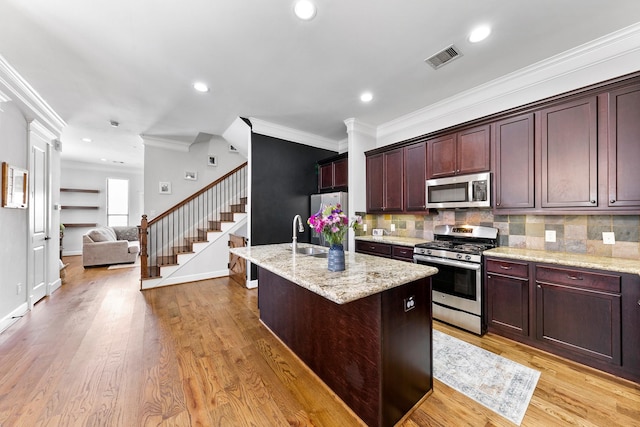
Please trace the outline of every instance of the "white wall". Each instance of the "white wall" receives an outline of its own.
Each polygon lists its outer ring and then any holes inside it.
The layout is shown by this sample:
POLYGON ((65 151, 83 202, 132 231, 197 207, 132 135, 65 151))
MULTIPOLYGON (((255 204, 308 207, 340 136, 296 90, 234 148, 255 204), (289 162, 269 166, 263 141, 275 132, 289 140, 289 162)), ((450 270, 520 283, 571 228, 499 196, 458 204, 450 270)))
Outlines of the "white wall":
MULTIPOLYGON (((127 169, 91 163, 65 161, 61 160, 60 188, 91 189, 99 190, 98 194, 88 193, 76 193, 64 192, 60 194, 60 203, 64 205, 99 205, 99 210, 81 210, 65 209, 60 212, 61 222, 66 223, 95 223, 104 227, 107 223, 106 200, 106 184, 108 178, 129 179, 129 225, 139 225, 143 211, 143 170, 127 169)), ((82 235, 89 229, 85 228, 69 228, 65 229, 63 244, 63 256, 81 254, 82 248, 82 235)))
POLYGON ((246 161, 245 157, 237 152, 229 152, 228 142, 221 137, 215 135, 211 142, 201 142, 190 145, 187 151, 169 149, 145 144, 144 199, 145 212, 151 220, 166 210, 225 174, 246 161), (171 182, 171 194, 159 194, 159 182, 171 182), (197 180, 193 181, 184 179, 185 171, 197 172, 197 180), (209 166, 207 162, 209 154, 216 156, 218 166, 209 166))
MULTIPOLYGON (((0 321, 20 307, 26 304, 27 299, 26 282, 27 284, 28 224, 29 218, 27 209, 16 209, 0 208, 0 321), (22 290, 18 293, 16 289, 18 283, 22 284, 22 290)), ((12 102, 0 103, 0 162, 5 162, 20 168, 28 169, 27 120, 12 102)))

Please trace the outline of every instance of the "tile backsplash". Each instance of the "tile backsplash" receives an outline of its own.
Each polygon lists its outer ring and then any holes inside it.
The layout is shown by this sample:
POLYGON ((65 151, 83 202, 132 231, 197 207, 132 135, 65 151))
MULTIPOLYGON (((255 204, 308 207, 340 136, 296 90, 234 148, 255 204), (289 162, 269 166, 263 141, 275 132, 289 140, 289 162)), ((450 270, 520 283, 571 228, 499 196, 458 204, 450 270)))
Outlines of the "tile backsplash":
POLYGON ((573 215, 569 216, 543 215, 494 215, 492 211, 480 209, 444 210, 427 215, 366 215, 363 219, 367 224, 370 235, 373 228, 383 228, 387 234, 433 240, 433 226, 444 224, 464 224, 496 227, 499 231, 499 246, 505 246, 532 249, 538 249, 574 253, 579 253, 620 258, 640 259, 640 215, 573 215), (602 232, 613 232, 615 236, 615 245, 605 245, 602 241, 602 232), (545 230, 555 230, 556 242, 545 242, 545 230), (391 224, 395 224, 396 231, 389 232, 391 224))

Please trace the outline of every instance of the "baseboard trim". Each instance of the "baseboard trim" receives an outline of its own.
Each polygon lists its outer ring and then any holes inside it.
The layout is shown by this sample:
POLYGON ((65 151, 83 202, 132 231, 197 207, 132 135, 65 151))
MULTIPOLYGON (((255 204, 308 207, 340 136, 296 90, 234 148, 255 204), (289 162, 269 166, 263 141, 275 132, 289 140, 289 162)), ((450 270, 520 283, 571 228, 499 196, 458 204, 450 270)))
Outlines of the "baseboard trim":
POLYGON ((24 302, 10 313, 6 316, 0 320, 0 333, 7 329, 16 322, 24 315, 28 312, 28 303, 24 302))
POLYGON ((223 270, 215 271, 196 274, 176 277, 171 277, 161 281, 157 282, 152 280, 146 281, 142 281, 142 285, 141 289, 143 290, 167 286, 186 283, 216 278, 229 276, 229 272, 228 268, 223 270), (145 282, 147 284, 145 287, 145 282))

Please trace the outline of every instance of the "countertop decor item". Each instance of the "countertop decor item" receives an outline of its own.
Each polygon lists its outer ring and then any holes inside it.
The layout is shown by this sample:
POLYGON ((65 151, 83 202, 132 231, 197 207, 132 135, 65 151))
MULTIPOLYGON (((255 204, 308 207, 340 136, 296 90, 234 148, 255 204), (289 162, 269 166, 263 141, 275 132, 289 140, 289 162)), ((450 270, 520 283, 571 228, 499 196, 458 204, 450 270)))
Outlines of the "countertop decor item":
POLYGON ((317 233, 322 234, 325 239, 330 245, 328 260, 328 269, 331 271, 345 271, 344 249, 342 243, 346 233, 349 228, 357 229, 358 224, 362 224, 362 220, 360 216, 355 217, 350 224, 348 219, 342 210, 340 204, 335 205, 329 205, 319 211, 310 217, 307 222, 317 233))

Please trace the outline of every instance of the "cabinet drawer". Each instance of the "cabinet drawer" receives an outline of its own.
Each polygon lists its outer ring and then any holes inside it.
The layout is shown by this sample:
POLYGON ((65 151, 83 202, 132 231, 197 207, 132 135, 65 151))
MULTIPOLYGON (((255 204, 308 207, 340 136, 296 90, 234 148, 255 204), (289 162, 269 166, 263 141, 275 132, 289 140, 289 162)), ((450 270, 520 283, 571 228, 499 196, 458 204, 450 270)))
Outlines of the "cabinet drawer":
POLYGON ((487 273, 495 273, 502 274, 510 276, 524 278, 528 278, 528 263, 515 262, 502 260, 488 259, 486 263, 486 267, 487 273))
POLYGON ((544 267, 540 266, 536 268, 536 281, 560 284, 583 288, 588 288, 608 292, 617 293, 621 293, 621 280, 620 276, 591 272, 587 272, 562 268, 544 267))
POLYGON ((361 241, 356 241, 356 251, 369 254, 381 256, 390 258, 392 255, 392 247, 390 244, 380 243, 361 241))
POLYGON ((409 261, 413 261, 413 247, 399 246, 394 245, 392 251, 392 258, 397 259, 409 261))

